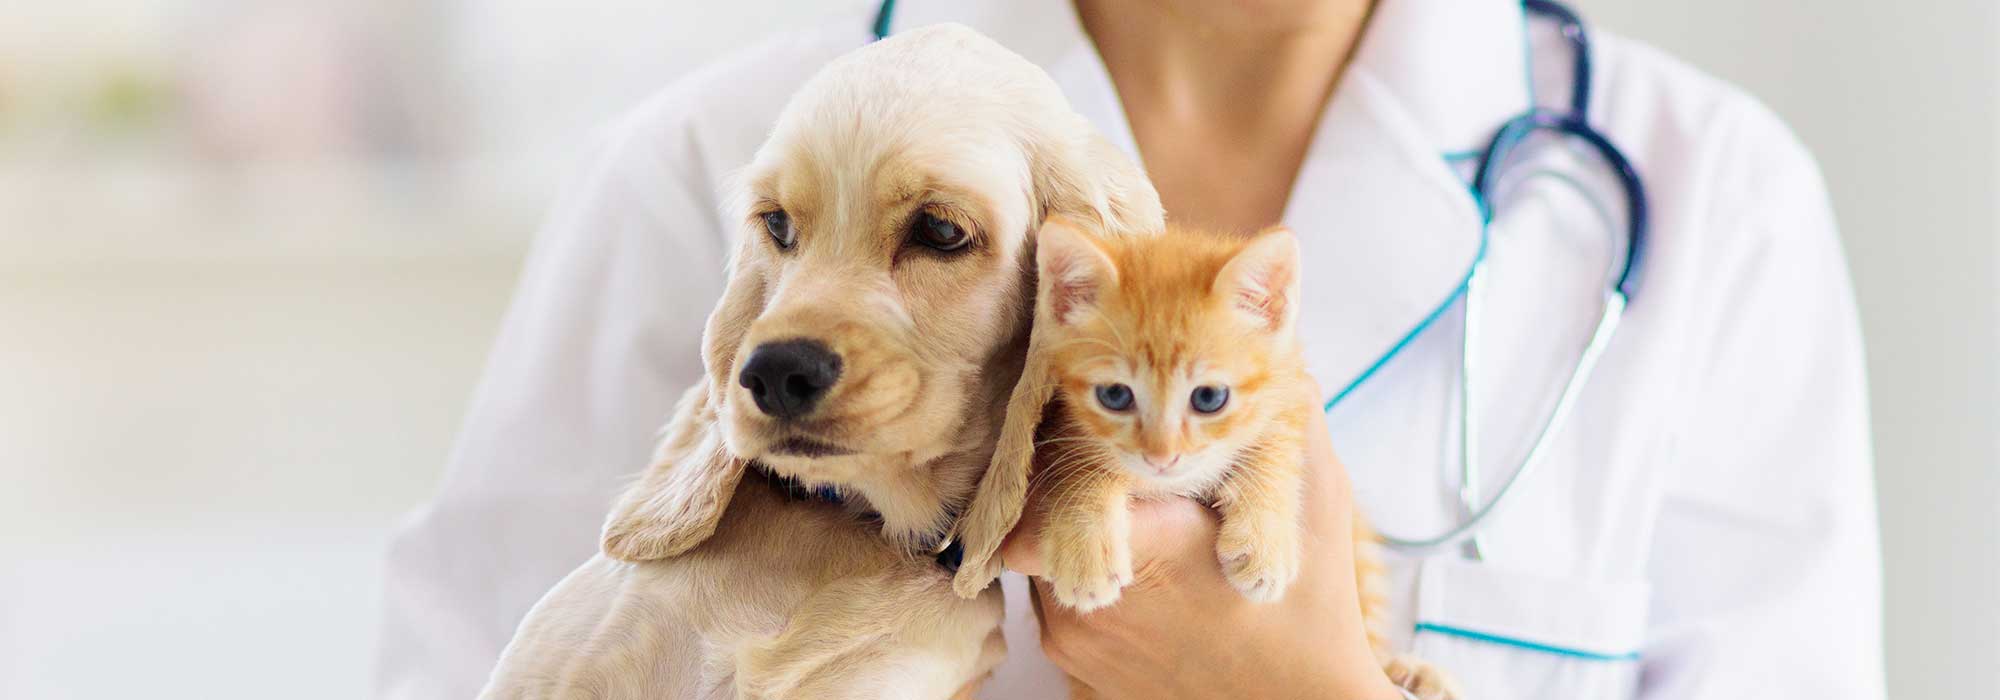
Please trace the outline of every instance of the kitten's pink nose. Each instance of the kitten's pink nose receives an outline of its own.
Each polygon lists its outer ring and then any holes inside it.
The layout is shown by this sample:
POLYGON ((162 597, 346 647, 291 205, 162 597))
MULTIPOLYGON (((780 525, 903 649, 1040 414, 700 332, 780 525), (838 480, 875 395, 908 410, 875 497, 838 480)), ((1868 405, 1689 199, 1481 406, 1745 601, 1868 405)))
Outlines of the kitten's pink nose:
POLYGON ((1174 467, 1180 458, 1180 454, 1161 454, 1157 455, 1153 454, 1148 454, 1144 456, 1144 461, 1157 472, 1165 473, 1174 467))

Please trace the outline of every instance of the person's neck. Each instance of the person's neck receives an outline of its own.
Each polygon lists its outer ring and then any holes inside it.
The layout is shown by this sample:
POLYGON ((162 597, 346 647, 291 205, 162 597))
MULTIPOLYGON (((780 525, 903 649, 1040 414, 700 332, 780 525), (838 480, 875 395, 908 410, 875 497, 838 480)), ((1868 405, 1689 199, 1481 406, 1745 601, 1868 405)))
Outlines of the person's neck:
POLYGON ((1147 169, 1172 221, 1246 233, 1279 222, 1323 109, 1366 22, 1371 0, 1232 0, 1075 0, 1082 23, 1104 59, 1147 169))
POLYGON ((1373 0, 1271 3, 1296 7, 1277 8, 1248 3, 1201 0, 1075 0, 1081 22, 1102 55, 1123 102, 1149 111, 1149 118, 1229 130, 1250 129, 1309 130, 1331 93, 1366 21, 1373 0))

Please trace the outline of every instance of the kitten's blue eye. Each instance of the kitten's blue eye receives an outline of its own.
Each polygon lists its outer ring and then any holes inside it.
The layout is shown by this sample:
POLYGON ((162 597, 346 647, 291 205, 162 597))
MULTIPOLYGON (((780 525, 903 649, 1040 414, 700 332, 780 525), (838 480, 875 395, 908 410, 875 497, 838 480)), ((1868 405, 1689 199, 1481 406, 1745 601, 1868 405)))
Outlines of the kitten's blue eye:
POLYGON ((1199 413, 1210 414, 1221 410, 1227 403, 1229 396, 1229 388, 1222 386, 1198 386, 1191 394, 1190 403, 1193 409, 1199 413))
POLYGON ((1116 412, 1121 412, 1132 408, 1134 396, 1129 386, 1122 384, 1109 384, 1098 386, 1095 391, 1096 398, 1105 409, 1116 412))
POLYGON ((767 231, 779 248, 784 249, 790 249, 796 241, 789 217, 783 210, 767 212, 761 216, 767 231))

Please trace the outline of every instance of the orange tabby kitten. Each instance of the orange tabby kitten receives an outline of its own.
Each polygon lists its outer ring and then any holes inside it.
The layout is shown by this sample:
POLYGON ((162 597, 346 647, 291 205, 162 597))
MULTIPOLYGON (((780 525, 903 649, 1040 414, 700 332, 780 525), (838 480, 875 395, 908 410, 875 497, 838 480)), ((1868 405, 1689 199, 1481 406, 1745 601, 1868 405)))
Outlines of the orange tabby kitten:
MULTIPOLYGON (((1039 420, 1033 478, 1044 518, 1039 540, 1048 588, 1057 602, 1085 612, 1113 604, 1132 578, 1127 499, 1186 495, 1210 504, 1222 515, 1215 553, 1228 580, 1251 601, 1279 600, 1301 570, 1304 431, 1322 429, 1320 408, 1294 329, 1299 294, 1298 243, 1291 231, 1277 227, 1248 238, 1174 229, 1152 237, 1103 237, 1086 234, 1062 219, 1051 219, 1038 233, 1039 306, 1029 372, 1023 379, 1032 416, 1011 404, 1008 430, 1039 420)), ((1356 514, 1354 555, 1370 640, 1393 680, 1429 699, 1455 696, 1442 674, 1414 659, 1392 658, 1374 626, 1384 613, 1373 534, 1356 514)), ((989 500, 968 512, 967 563, 972 583, 997 572, 987 531, 1012 527, 1020 506, 996 516, 989 500)), ((1029 488, 1012 474, 1029 468, 1003 431, 1002 450, 978 498, 1021 501, 1029 488)))
POLYGON ((1058 411, 1052 437, 1041 444, 1054 453, 1037 478, 1051 480, 1040 505, 1048 513, 1040 539, 1051 592, 1058 602, 1086 612, 1114 603, 1131 577, 1126 501, 1131 497, 1190 496, 1212 504, 1222 516, 1215 552, 1229 581, 1253 601, 1278 600, 1297 576, 1302 555, 1301 481, 1303 430, 1318 424, 1318 406, 1292 326, 1298 292, 1297 243, 1290 231, 1277 228, 1247 239, 1173 229, 1158 237, 1095 238, 1061 223, 1043 228, 1038 237, 1039 272, 1049 283, 1053 328, 1045 348, 1058 411))

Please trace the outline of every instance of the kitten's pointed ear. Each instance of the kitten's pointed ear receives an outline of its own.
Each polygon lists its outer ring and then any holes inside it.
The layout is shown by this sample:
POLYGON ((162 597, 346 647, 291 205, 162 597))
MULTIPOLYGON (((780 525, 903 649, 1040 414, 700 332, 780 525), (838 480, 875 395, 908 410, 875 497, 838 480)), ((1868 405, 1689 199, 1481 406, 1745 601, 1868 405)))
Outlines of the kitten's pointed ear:
POLYGON ((1116 282, 1117 272, 1110 258, 1092 239, 1072 222, 1060 216, 1048 218, 1037 235, 1038 302, 1047 316, 1064 325, 1073 325, 1098 303, 1104 290, 1116 282))
POLYGON ((1300 292, 1299 273, 1299 251, 1296 235, 1285 227, 1274 227, 1258 234, 1228 262, 1218 274, 1215 291, 1262 327, 1275 332, 1290 331, 1296 316, 1297 300, 1300 292))

